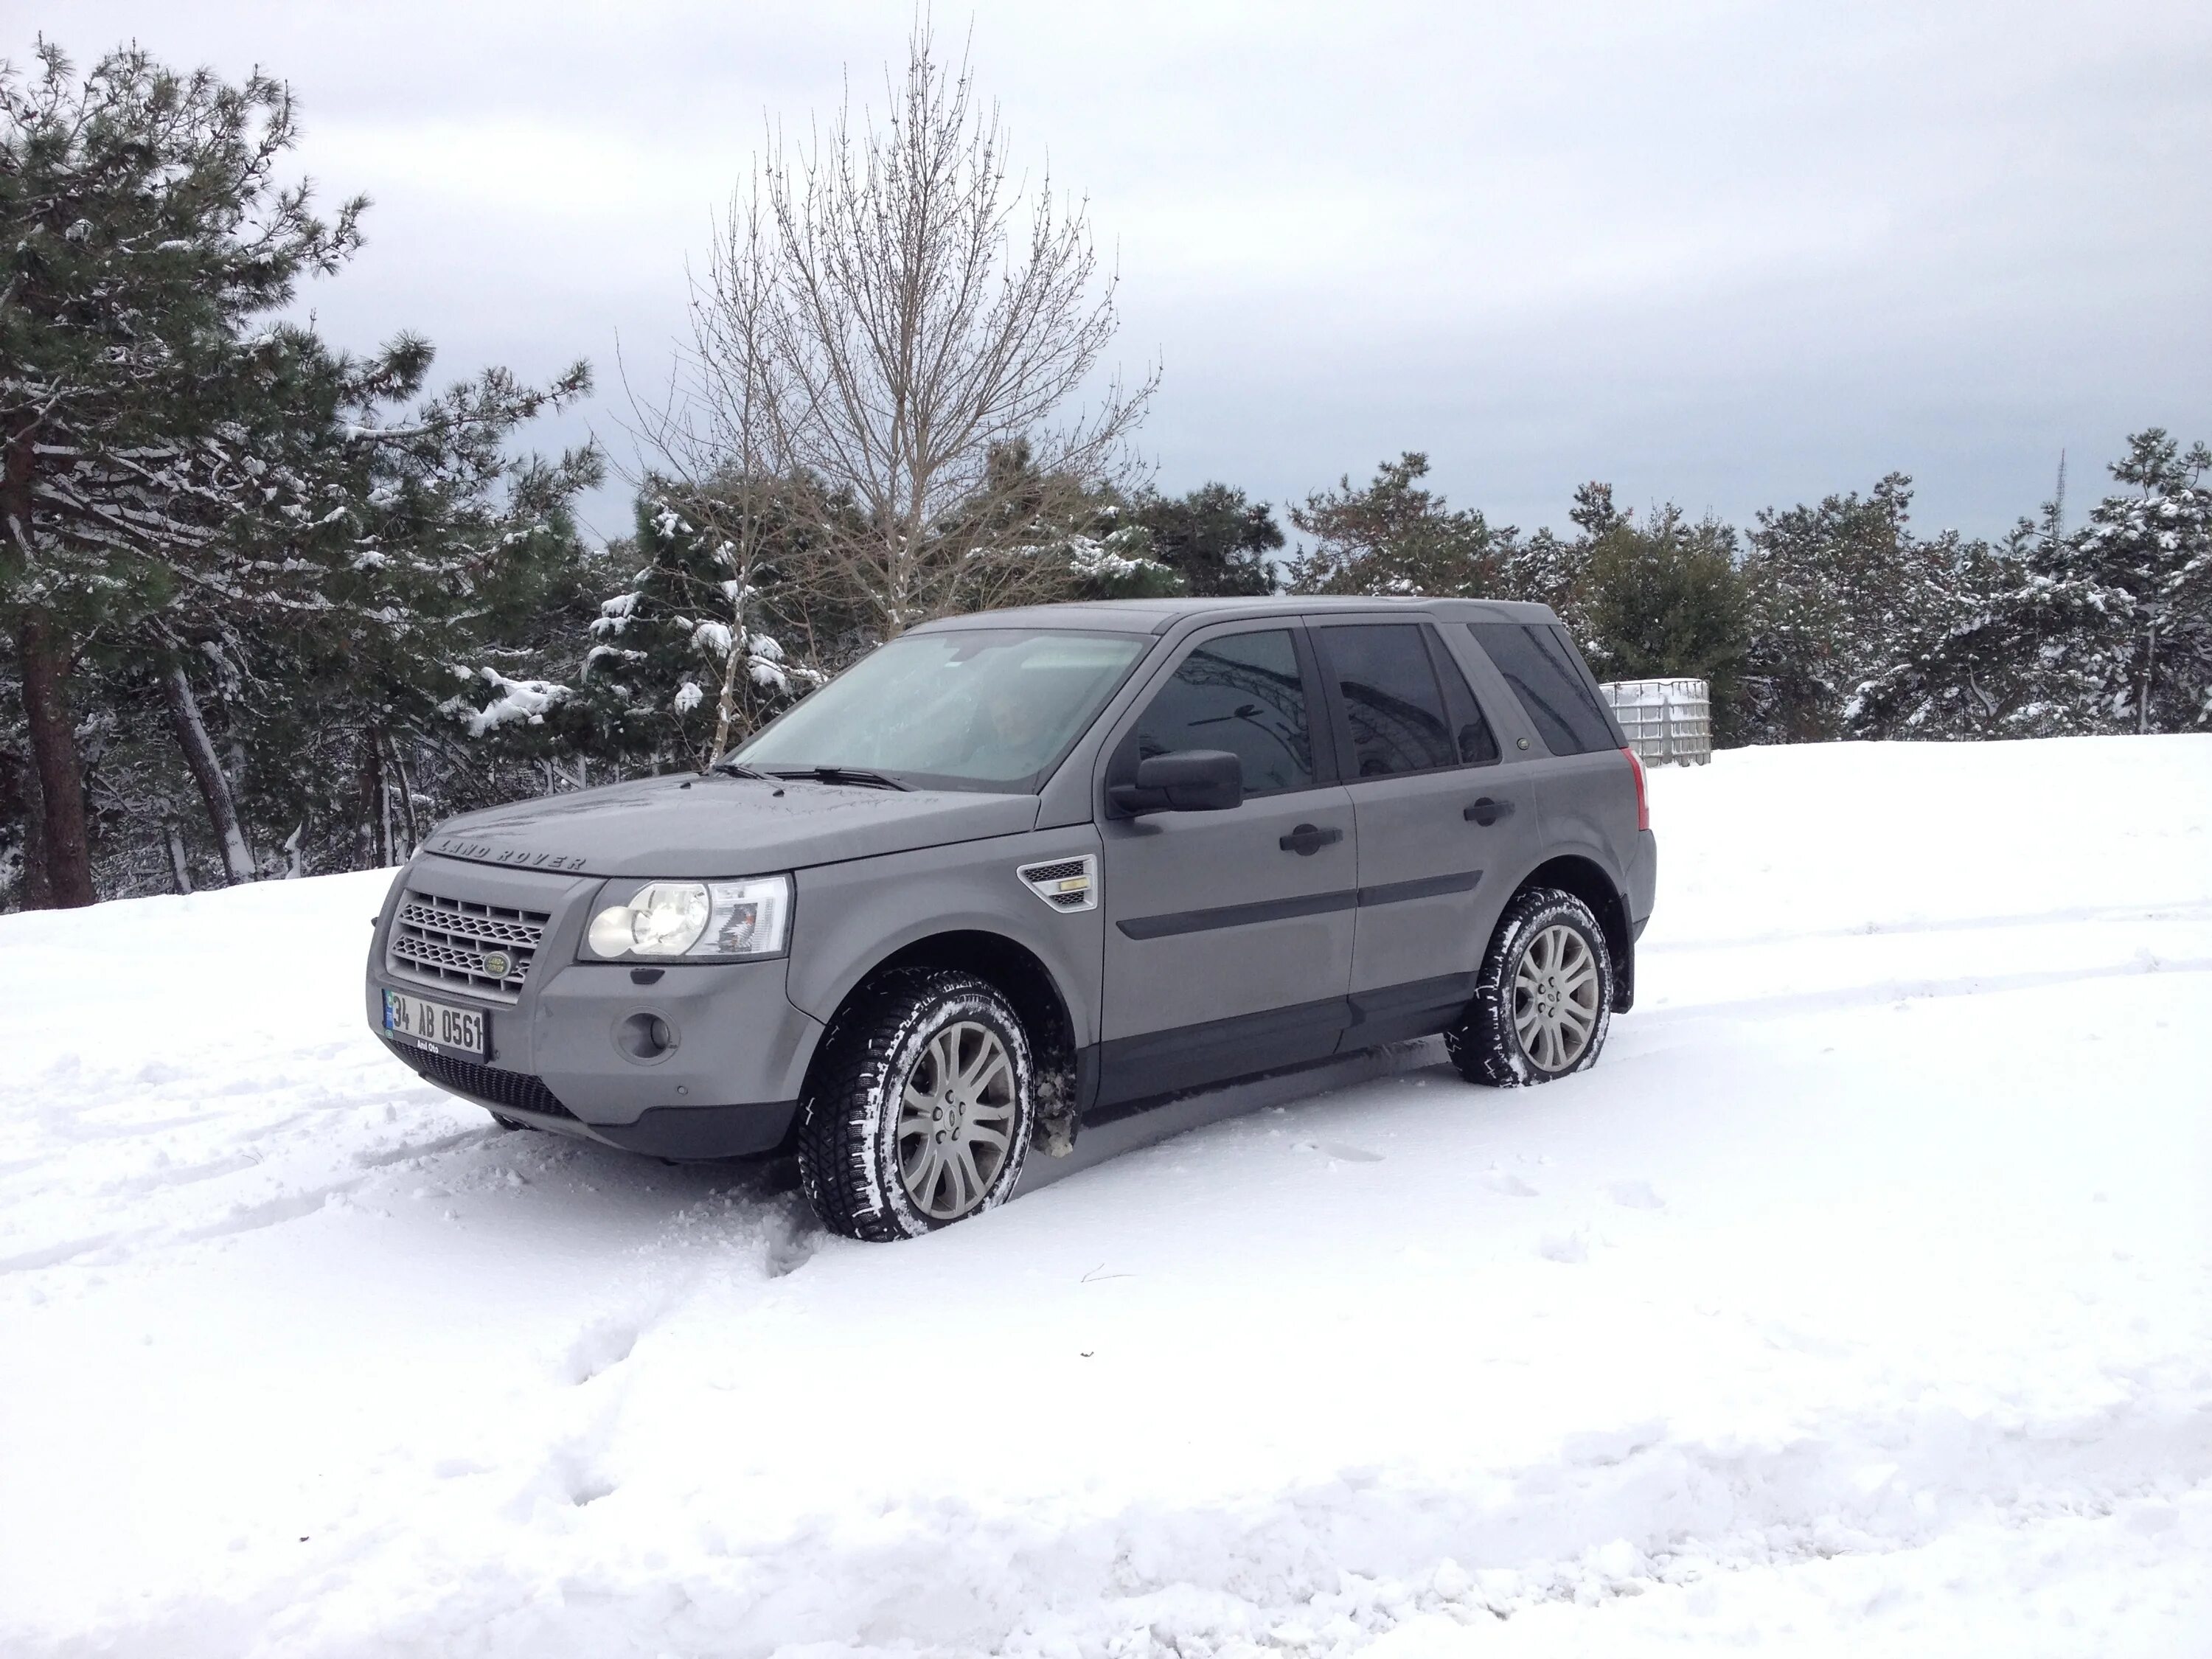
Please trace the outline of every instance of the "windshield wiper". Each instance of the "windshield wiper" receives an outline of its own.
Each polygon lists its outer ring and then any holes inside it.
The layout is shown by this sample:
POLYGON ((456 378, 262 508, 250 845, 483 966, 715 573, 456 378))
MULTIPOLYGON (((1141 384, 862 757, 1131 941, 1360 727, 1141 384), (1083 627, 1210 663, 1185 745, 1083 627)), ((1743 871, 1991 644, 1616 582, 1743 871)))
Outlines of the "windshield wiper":
POLYGON ((775 782, 778 781, 775 775, 741 762, 732 759, 726 759, 717 763, 708 769, 711 773, 726 775, 757 781, 775 782))
POLYGON ((805 779, 833 785, 844 784, 882 788, 902 792, 909 790, 911 787, 880 772, 831 765, 819 765, 811 767, 791 769, 772 769, 775 776, 781 779, 805 779))

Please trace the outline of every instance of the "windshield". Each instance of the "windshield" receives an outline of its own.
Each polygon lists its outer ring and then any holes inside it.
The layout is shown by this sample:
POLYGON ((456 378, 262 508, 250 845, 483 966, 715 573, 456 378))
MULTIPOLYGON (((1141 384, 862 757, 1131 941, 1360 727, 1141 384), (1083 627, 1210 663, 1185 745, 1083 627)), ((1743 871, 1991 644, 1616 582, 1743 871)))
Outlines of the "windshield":
POLYGON ((732 758, 770 772, 820 768, 867 769, 915 785, 1016 793, 1028 789, 1071 747, 1151 641, 1148 636, 1009 629, 931 632, 907 635, 884 646, 807 698, 734 751, 732 758))

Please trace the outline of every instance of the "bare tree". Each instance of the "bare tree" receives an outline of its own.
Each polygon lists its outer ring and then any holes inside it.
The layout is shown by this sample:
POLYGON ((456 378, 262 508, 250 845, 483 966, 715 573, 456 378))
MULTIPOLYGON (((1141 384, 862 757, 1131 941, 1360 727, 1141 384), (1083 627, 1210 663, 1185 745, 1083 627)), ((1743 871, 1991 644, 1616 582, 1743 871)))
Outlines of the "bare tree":
POLYGON ((798 474, 784 438, 788 376, 770 345, 769 325, 776 299, 775 262, 758 179, 736 195, 717 232, 707 278, 692 283, 690 347, 680 356, 665 393, 653 404, 631 397, 637 435, 653 457, 653 467, 635 482, 670 501, 671 528, 713 548, 714 579, 692 584, 690 609, 708 617, 694 635, 718 678, 714 731, 705 757, 724 753, 790 695, 793 673, 805 682, 819 678, 803 665, 790 665, 768 603, 771 585, 794 586, 792 567, 805 556, 793 527, 823 516, 807 509, 814 482, 798 474))
POLYGON ((1009 179, 999 112, 979 106, 965 58, 955 74, 939 62, 926 24, 911 37, 903 82, 887 86, 890 109, 881 127, 848 105, 804 147, 791 149, 772 131, 758 173, 720 228, 708 278, 695 290, 689 412, 647 422, 653 447, 694 479, 705 462, 748 479, 810 479, 819 511, 807 555, 790 562, 786 578, 878 640, 939 615, 1064 593, 1072 580, 1063 534, 1071 510, 1085 496, 1130 476, 1127 443, 1158 382, 1156 369, 1133 387, 1109 375, 1090 406, 1065 413, 1097 373, 1116 328, 1115 274, 1101 269, 1081 203, 1064 204, 1046 178, 1032 192, 1009 179))

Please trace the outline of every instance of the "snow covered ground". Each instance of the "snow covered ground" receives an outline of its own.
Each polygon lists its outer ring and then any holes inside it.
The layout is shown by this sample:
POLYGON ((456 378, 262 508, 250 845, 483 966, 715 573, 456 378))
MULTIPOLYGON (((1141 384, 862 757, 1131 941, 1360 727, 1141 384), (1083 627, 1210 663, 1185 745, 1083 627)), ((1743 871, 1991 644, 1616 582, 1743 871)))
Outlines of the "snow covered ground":
POLYGON ((1432 1067, 1204 1129, 1048 1188, 976 1224, 887 1249, 823 1239, 773 1171, 663 1165, 537 1134, 507 1134, 404 1073, 360 1029, 358 969, 382 875, 0 919, 0 1652, 196 1656, 1352 1653, 1405 1659, 1771 1646, 1793 1653, 2212 1654, 2212 738, 1737 751, 1652 782, 1663 873, 1638 1007, 1595 1072, 1549 1089, 1493 1094, 1432 1067))

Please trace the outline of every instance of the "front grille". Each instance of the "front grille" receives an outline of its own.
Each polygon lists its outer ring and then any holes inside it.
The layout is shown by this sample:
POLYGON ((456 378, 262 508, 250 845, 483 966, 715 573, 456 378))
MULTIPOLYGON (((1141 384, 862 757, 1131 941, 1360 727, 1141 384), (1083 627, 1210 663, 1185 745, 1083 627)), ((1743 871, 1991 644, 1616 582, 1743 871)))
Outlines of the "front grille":
POLYGON ((386 948, 386 968, 397 976, 467 992, 492 1000, 516 1001, 551 918, 549 913, 456 899, 409 889, 396 913, 386 948))
POLYGON ((392 1042, 392 1051, 426 1079, 485 1104, 561 1118, 574 1117, 538 1077, 498 1069, 440 1053, 392 1042))

